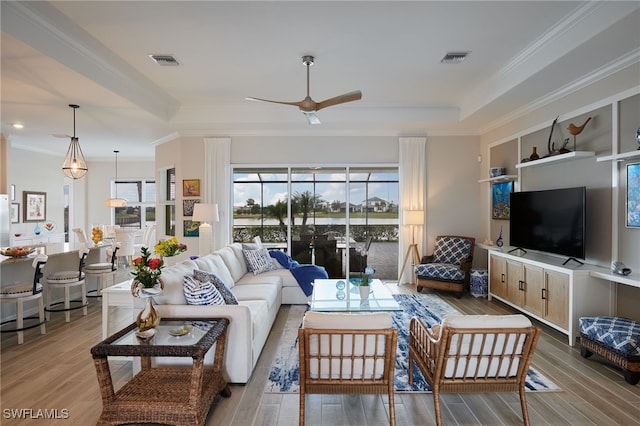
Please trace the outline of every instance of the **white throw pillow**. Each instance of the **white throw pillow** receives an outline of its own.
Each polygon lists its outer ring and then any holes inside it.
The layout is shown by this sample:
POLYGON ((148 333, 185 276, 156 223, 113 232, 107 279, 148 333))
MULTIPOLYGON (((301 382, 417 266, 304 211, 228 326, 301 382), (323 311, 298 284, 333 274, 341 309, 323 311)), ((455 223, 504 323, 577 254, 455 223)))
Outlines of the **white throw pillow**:
POLYGON ((198 280, 194 277, 187 274, 184 278, 184 285, 183 289, 185 298, 190 305, 226 305, 225 301, 222 295, 213 283, 208 281, 204 282, 198 280))
POLYGON ((251 250, 243 250, 243 254, 245 257, 248 269, 254 273, 255 276, 261 273, 274 270, 273 264, 270 256, 267 249, 263 249, 251 250))

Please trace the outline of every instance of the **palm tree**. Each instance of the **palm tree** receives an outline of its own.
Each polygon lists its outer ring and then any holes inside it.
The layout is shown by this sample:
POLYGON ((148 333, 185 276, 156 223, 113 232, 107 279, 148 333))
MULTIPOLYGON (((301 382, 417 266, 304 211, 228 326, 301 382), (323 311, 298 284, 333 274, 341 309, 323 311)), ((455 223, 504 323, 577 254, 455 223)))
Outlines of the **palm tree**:
POLYGON ((316 205, 322 201, 319 195, 313 194, 309 191, 305 191, 301 193, 299 192, 294 193, 292 199, 292 209, 294 213, 302 213, 302 225, 306 225, 309 213, 313 211, 316 205))
POLYGON ((274 205, 267 205, 264 209, 265 216, 274 218, 278 220, 281 230, 284 230, 286 226, 284 220, 287 216, 287 202, 282 200, 278 200, 274 205))

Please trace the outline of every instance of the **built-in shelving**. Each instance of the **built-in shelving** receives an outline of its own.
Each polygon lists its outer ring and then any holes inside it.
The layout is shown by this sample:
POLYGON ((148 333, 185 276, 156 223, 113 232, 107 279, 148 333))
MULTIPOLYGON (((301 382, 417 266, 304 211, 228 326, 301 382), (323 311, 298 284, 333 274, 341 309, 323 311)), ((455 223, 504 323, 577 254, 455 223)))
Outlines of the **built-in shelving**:
POLYGON ((522 168, 557 162, 563 162, 575 160, 595 156, 595 152, 589 151, 574 151, 563 154, 556 155, 518 164, 517 163, 516 168, 522 168))
POLYGON ((490 178, 478 180, 479 183, 486 182, 497 182, 510 181, 514 181, 518 179, 518 175, 500 175, 502 176, 498 176, 490 178))
POLYGON ((635 158, 640 158, 640 148, 639 150, 604 156, 597 157, 597 162, 612 161, 623 161, 635 158))

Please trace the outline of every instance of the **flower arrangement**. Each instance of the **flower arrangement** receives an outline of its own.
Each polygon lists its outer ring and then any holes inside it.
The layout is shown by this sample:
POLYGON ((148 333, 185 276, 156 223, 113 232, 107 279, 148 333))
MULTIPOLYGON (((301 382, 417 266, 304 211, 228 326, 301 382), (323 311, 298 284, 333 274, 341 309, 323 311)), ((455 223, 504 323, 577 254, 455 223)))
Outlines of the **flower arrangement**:
POLYGON ((162 288, 162 284, 160 280, 161 270, 164 265, 162 258, 150 258, 151 253, 146 247, 142 247, 141 250, 142 255, 134 260, 133 265, 134 271, 130 273, 134 276, 134 286, 137 280, 145 288, 152 288, 159 284, 162 288))
POLYGON ((375 273, 375 269, 370 267, 366 267, 364 272, 361 275, 360 286, 369 286, 371 282, 371 276, 375 273))
POLYGON ((154 246, 155 253, 160 255, 164 257, 169 257, 178 255, 187 250, 187 246, 179 241, 175 236, 160 242, 154 246))

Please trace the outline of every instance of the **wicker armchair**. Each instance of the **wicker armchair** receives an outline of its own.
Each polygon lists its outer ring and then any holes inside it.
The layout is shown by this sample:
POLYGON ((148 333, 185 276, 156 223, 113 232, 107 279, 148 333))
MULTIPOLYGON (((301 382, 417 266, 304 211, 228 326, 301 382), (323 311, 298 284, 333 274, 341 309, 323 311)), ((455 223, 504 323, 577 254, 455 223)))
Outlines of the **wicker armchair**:
POLYGON ((299 425, 304 426, 305 416, 305 394, 388 394, 390 425, 395 426, 394 389, 394 375, 397 340, 397 330, 392 327, 392 320, 389 313, 362 314, 338 314, 307 312, 302 327, 298 332, 299 342, 300 386, 300 402, 299 425))
POLYGON ((470 273, 473 257, 475 238, 460 236, 436 236, 434 254, 423 257, 420 264, 416 266, 414 271, 416 275, 418 293, 424 288, 430 288, 456 292, 458 298, 469 289, 470 273))
POLYGON ((519 392, 524 425, 530 425, 525 395, 525 382, 527 374, 540 332, 539 328, 532 325, 528 318, 523 315, 516 315, 471 315, 447 316, 440 325, 429 330, 418 318, 411 318, 409 334, 409 379, 411 384, 414 362, 423 374, 433 393, 436 422, 438 426, 442 424, 439 396, 441 392, 446 393, 519 392))

